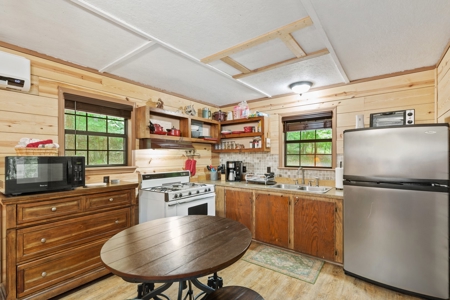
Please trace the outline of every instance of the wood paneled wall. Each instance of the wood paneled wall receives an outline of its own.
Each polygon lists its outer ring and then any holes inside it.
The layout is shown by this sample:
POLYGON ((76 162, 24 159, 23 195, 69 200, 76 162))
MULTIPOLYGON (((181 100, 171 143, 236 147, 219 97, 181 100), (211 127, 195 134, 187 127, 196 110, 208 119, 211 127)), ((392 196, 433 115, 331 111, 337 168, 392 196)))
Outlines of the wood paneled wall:
MULTIPOLYGON (((8 52, 28 58, 31 62, 31 70, 32 86, 29 92, 19 92, 0 89, 0 180, 4 179, 4 157, 8 155, 15 155, 14 147, 22 137, 50 139, 58 143, 58 87, 64 87, 123 100, 135 102, 139 106, 143 106, 149 100, 155 102, 160 98, 164 103, 164 108, 172 111, 176 111, 192 103, 197 110, 203 107, 208 107, 213 111, 218 110, 213 107, 144 87, 104 76, 100 74, 54 62, 31 55, 0 47, 0 51, 8 52)), ((156 172, 182 170, 186 159, 184 150, 138 150, 134 152, 135 163, 138 172, 156 172)), ((196 179, 207 174, 206 166, 212 164, 217 165, 219 160, 217 155, 211 153, 210 144, 193 144, 200 156, 195 157, 197 161, 197 172, 196 179)), ((113 178, 137 181, 137 173, 108 174, 113 178)), ((101 182, 104 174, 87 177, 87 182, 101 182)))
POLYGON ((438 122, 445 122, 450 123, 450 49, 448 49, 447 52, 439 64, 436 71, 437 91, 437 112, 438 122))
MULTIPOLYGON (((337 154, 343 154, 343 130, 355 128, 356 115, 364 114, 365 127, 369 126, 371 113, 407 109, 415 109, 416 123, 435 123, 435 70, 428 70, 419 72, 357 83, 316 91, 312 91, 303 95, 294 95, 253 102, 249 102, 250 110, 264 112, 270 114, 270 122, 271 154, 279 154, 280 116, 284 114, 300 113, 318 109, 337 108, 337 154)), ((232 110, 232 106, 221 109, 225 111, 232 110)))

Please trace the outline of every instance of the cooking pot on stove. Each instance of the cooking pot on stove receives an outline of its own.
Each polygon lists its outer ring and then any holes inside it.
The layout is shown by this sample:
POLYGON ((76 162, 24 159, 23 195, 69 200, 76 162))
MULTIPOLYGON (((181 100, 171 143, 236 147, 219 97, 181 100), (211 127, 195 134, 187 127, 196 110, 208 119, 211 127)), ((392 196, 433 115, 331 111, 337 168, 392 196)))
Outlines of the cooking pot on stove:
POLYGON ((167 135, 172 136, 180 136, 180 131, 179 129, 175 129, 173 126, 172 129, 167 129, 167 135))
POLYGON ((217 121, 225 121, 227 120, 227 116, 225 112, 223 112, 220 110, 216 112, 215 111, 212 115, 212 118, 217 121))

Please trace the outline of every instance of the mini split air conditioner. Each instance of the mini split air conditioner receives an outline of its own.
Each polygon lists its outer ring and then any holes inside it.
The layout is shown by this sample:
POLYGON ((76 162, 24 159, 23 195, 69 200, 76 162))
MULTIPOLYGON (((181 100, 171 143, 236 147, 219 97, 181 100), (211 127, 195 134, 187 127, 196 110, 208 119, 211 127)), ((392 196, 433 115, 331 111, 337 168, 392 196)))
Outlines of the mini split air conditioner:
POLYGON ((13 90, 25 91, 26 92, 30 90, 30 73, 30 60, 23 57, 0 51, 0 88, 12 89, 13 90))

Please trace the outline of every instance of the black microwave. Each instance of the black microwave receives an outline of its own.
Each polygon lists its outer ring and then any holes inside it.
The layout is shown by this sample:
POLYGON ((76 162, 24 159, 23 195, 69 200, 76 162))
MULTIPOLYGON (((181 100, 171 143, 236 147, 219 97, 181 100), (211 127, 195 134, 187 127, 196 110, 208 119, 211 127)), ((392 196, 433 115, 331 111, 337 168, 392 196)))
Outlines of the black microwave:
POLYGON ((411 125, 415 125, 415 109, 410 109, 408 110, 404 110, 387 112, 375 113, 370 114, 370 127, 379 127, 394 126, 411 125))
POLYGON ((6 195, 14 195, 66 190, 70 190, 85 185, 85 158, 77 156, 7 156, 5 159, 5 182, 4 191, 6 195))

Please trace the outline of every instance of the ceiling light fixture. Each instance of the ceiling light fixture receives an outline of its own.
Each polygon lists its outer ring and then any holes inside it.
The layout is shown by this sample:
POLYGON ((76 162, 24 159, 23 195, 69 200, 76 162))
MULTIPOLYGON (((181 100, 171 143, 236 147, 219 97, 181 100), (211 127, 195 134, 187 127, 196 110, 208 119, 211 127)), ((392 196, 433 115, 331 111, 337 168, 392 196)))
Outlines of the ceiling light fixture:
POLYGON ((312 84, 312 82, 308 81, 298 81, 300 82, 296 82, 289 85, 289 88, 294 92, 298 94, 301 94, 307 92, 311 88, 312 84))

